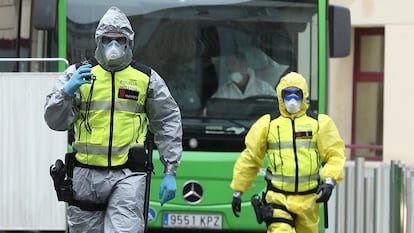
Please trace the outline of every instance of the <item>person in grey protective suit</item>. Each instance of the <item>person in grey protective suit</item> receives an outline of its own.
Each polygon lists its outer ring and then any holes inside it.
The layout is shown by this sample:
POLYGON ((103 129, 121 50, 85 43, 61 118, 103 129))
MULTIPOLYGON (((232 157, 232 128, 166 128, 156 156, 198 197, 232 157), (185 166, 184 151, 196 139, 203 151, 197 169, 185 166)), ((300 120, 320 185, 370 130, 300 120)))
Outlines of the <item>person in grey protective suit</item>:
POLYGON ((73 154, 74 158, 73 179, 73 199, 106 206, 103 210, 88 211, 77 205, 68 205, 68 224, 70 232, 144 232, 145 225, 143 213, 145 198, 146 173, 140 170, 130 169, 131 148, 135 145, 144 143, 148 130, 154 134, 154 140, 160 155, 160 160, 165 165, 159 195, 161 205, 174 198, 176 191, 176 171, 180 163, 182 151, 182 130, 180 110, 165 83, 156 71, 131 59, 134 39, 134 32, 129 21, 124 13, 116 7, 111 7, 100 20, 95 33, 96 48, 95 58, 85 65, 71 65, 59 76, 51 93, 47 95, 44 116, 46 122, 51 129, 59 131, 74 129, 73 154))

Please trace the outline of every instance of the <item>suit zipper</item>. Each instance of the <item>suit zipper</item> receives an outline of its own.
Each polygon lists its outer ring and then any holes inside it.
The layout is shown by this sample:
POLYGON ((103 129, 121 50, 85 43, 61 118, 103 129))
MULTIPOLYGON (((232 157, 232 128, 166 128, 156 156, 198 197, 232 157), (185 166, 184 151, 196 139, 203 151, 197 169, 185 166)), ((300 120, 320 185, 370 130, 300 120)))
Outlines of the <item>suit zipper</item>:
POLYGON ((113 72, 111 72, 111 76, 112 86, 111 90, 112 94, 111 98, 111 102, 110 121, 110 130, 109 134, 108 153, 108 168, 111 168, 112 164, 111 165, 112 147, 113 136, 114 118, 114 114, 115 96, 115 73, 113 72))
POLYGON ((295 193, 298 192, 299 178, 299 168, 297 152, 296 145, 295 128, 294 119, 291 120, 292 124, 292 130, 293 144, 293 148, 295 160, 295 169, 296 167, 295 174, 295 193))

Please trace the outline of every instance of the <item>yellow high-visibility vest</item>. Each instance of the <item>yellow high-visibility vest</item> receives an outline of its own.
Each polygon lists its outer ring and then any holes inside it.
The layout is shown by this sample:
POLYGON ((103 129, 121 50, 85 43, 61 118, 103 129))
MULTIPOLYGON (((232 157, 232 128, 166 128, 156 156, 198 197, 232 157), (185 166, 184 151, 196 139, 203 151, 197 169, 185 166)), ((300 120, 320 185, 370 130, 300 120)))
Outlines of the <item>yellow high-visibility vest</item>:
POLYGON ((269 130, 267 142, 268 144, 267 154, 268 158, 268 171, 266 175, 266 179, 271 181, 272 186, 280 190, 288 192, 305 192, 317 188, 319 180, 319 172, 320 164, 316 140, 318 136, 318 120, 305 114, 302 116, 293 120, 285 117, 281 117, 271 120, 269 130))
POLYGON ((76 152, 76 158, 79 163, 89 166, 108 167, 112 167, 123 166, 127 162, 130 145, 137 143, 144 143, 147 130, 148 119, 145 110, 145 104, 147 96, 147 91, 149 83, 149 75, 131 65, 124 69, 113 73, 104 70, 100 65, 92 66, 92 72, 97 78, 90 84, 85 84, 80 87, 81 101, 79 115, 75 122, 74 128, 75 132, 75 136, 74 148, 76 152))

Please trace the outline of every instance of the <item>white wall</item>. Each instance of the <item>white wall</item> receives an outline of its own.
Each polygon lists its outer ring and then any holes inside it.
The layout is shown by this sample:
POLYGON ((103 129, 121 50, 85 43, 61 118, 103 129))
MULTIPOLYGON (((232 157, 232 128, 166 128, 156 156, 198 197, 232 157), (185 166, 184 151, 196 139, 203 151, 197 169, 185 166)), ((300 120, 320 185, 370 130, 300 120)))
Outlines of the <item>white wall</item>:
POLYGON ((410 0, 330 0, 329 3, 349 7, 351 10, 351 22, 353 26, 372 26, 388 24, 401 24, 414 23, 414 19, 412 10, 414 9, 414 1, 410 0))
POLYGON ((384 85, 384 161, 395 160, 400 160, 404 163, 409 163, 414 164, 414 151, 411 149, 414 142, 414 123, 413 119, 414 107, 413 98, 414 78, 414 74, 411 70, 414 65, 414 60, 411 58, 414 53, 414 24, 391 24, 385 26, 385 60, 384 85))
MULTIPOLYGON (((414 121, 412 120, 414 111, 411 103, 414 84, 414 75, 409 69, 414 66, 414 60, 411 58, 414 53, 414 18, 412 12, 414 8, 414 0, 331 0, 329 4, 335 4, 345 6, 351 8, 351 23, 353 27, 374 27, 379 26, 385 28, 385 50, 384 73, 384 135, 383 139, 384 155, 384 161, 399 160, 403 163, 408 164, 414 164, 414 152, 411 151, 411 143, 413 143, 414 121)), ((343 97, 352 91, 352 64, 353 60, 352 55, 346 58, 336 59, 331 59, 331 76, 337 76, 331 83, 329 110, 346 142, 350 143, 351 127, 350 117, 347 112, 353 104, 343 97)))
MULTIPOLYGON (((353 44, 351 44, 351 54, 346 57, 342 58, 334 58, 330 59, 330 63, 328 96, 328 113, 335 122, 341 136, 346 144, 351 144, 352 128, 351 130, 352 120, 352 86, 353 78, 352 80, 353 68, 353 44)), ((350 150, 346 150, 347 157, 350 158, 350 150)))
POLYGON ((65 203, 57 201, 52 180, 49 174, 49 167, 58 158, 63 158, 67 144, 67 137, 65 132, 56 132, 49 129, 43 118, 43 107, 45 103, 46 96, 52 89, 57 73, 0 73, 0 152, 0 230, 65 230, 65 203))

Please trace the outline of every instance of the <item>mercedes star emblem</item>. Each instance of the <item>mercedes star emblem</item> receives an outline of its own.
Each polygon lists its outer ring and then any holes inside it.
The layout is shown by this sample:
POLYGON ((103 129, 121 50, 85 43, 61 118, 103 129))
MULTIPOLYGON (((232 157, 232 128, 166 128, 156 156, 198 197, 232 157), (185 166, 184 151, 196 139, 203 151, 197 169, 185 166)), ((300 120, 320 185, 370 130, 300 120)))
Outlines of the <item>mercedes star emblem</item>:
POLYGON ((197 204, 202 201, 203 195, 203 189, 199 182, 194 180, 190 180, 185 183, 182 190, 182 195, 184 199, 188 204, 192 204, 193 205, 197 204))

